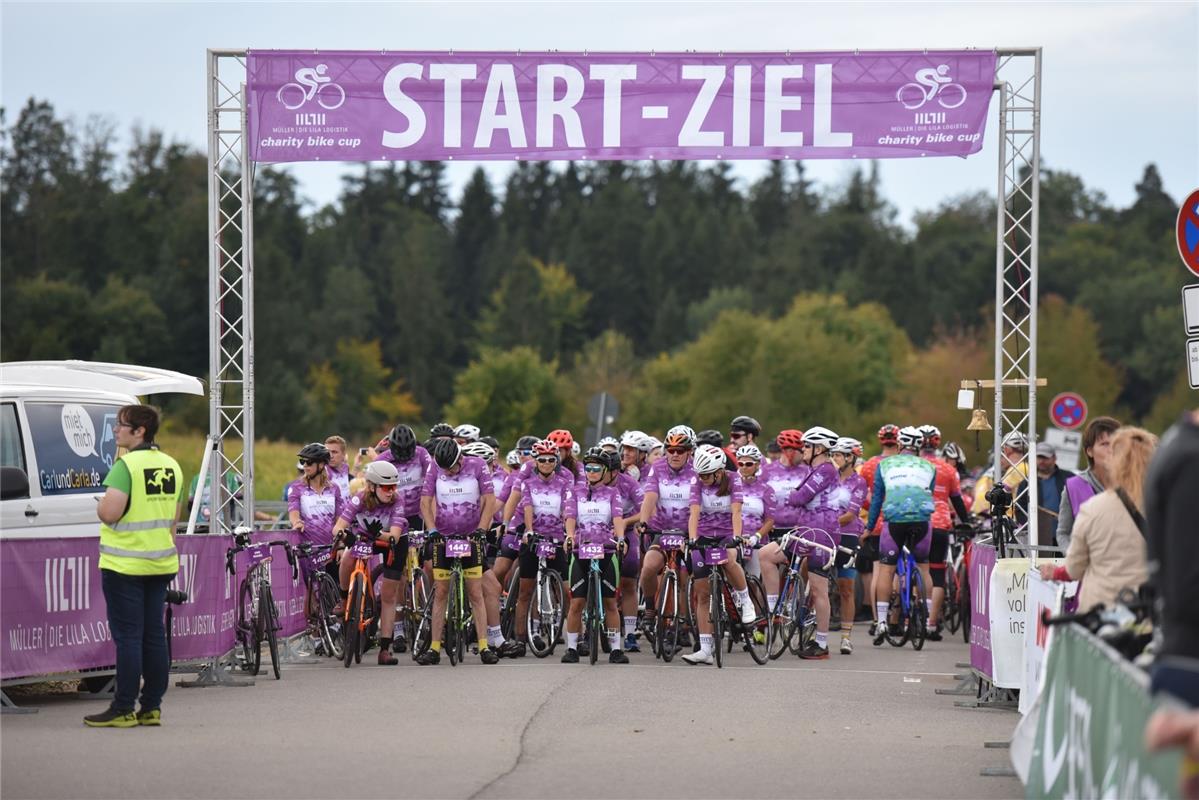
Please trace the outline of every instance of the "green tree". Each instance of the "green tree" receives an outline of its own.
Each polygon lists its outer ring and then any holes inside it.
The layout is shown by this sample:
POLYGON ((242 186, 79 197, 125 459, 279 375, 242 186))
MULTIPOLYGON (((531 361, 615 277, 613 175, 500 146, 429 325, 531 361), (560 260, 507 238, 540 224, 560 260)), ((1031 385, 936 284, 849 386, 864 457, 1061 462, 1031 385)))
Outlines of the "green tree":
POLYGON ((382 351, 378 340, 365 341, 349 339, 337 341, 335 358, 331 361, 320 362, 309 366, 307 382, 314 418, 311 423, 317 430, 338 431, 348 436, 360 436, 376 432, 403 419, 418 419, 422 409, 400 379, 393 379, 391 371, 383 363, 382 351))
POLYGON ((453 400, 443 411, 443 418, 459 421, 469 421, 506 444, 525 434, 541 435, 561 425, 567 406, 567 391, 559 377, 557 361, 544 361, 537 351, 529 347, 522 346, 504 351, 485 348, 473 362, 455 378, 453 400))
POLYGON ((589 294, 579 288, 572 274, 562 264, 546 264, 534 258, 526 257, 517 261, 492 295, 488 306, 482 313, 478 326, 478 340, 482 348, 503 348, 535 343, 543 359, 551 360, 571 354, 581 346, 589 294))

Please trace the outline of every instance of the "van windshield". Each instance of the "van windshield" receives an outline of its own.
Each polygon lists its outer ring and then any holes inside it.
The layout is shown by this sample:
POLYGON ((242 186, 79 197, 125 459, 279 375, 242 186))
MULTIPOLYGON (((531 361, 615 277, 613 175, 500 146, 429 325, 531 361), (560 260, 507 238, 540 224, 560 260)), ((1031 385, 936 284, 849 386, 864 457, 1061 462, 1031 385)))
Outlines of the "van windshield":
POLYGON ((102 484, 117 456, 114 428, 120 406, 116 404, 79 403, 25 402, 25 409, 31 435, 38 476, 30 476, 30 483, 38 483, 43 496, 78 493, 91 493, 103 491, 102 484))

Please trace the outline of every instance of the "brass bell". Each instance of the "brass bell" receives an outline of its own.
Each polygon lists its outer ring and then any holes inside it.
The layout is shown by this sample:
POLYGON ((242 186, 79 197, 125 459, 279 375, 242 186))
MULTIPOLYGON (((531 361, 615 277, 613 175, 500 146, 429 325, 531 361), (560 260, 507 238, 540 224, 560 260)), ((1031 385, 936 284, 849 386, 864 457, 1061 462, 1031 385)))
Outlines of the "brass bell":
POLYGON ((985 409, 974 409, 972 412, 972 418, 967 427, 967 431, 974 431, 976 438, 976 453, 981 449, 981 432, 993 430, 990 424, 985 409))
POLYGON ((972 413, 972 418, 967 427, 967 431, 991 431, 992 427, 989 422, 985 409, 974 409, 972 413))

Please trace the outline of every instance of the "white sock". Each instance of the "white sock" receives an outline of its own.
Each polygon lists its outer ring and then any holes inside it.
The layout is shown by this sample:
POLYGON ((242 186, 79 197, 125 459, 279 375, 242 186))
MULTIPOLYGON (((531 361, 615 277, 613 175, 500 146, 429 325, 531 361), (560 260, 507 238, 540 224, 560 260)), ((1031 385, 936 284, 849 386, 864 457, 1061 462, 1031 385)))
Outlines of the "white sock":
POLYGON ((577 645, 579 634, 568 632, 565 635, 567 649, 572 650, 577 649, 577 645))
POLYGON ((532 626, 531 635, 539 635, 541 627, 539 620, 532 620, 532 626))
POLYGON ((748 588, 743 590, 734 590, 733 593, 735 601, 739 606, 744 607, 750 603, 748 588))
POLYGON ((624 626, 624 632, 626 636, 631 635, 635 635, 637 618, 634 614, 634 616, 623 616, 624 626))
POLYGON ((768 594, 766 598, 767 604, 767 608, 771 611, 773 611, 777 602, 778 598, 778 594, 770 595, 768 594))
POLYGON ((607 632, 608 641, 610 649, 615 650, 620 650, 622 645, 621 640, 621 635, 619 629, 607 629, 606 634, 607 632))
POLYGON ((933 600, 930 598, 926 598, 925 603, 928 614, 931 619, 933 604, 933 600))
POLYGON ((713 636, 709 634, 701 634, 700 637, 701 650, 710 656, 713 652, 713 636))
POLYGON ((487 631, 488 646, 497 647, 504 643, 504 638, 501 632, 500 626, 488 626, 487 631))
POLYGON ((815 635, 815 641, 818 646, 822 648, 827 648, 827 640, 828 636, 827 632, 823 632, 817 631, 815 635))
POLYGON ((889 610, 889 602, 876 602, 875 606, 876 608, 876 621, 881 622, 885 622, 887 618, 889 610))

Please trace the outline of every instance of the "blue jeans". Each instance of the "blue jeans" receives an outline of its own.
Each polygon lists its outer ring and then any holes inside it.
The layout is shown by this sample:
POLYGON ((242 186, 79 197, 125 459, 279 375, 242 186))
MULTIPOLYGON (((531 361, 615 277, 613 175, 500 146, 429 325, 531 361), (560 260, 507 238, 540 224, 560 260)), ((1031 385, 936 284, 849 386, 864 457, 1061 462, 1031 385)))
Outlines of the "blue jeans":
POLYGON ((164 623, 165 593, 174 575, 150 576, 131 576, 105 569, 100 571, 109 625, 116 650, 116 688, 112 708, 121 711, 132 711, 141 688, 141 710, 158 709, 169 684, 169 661, 164 623))

